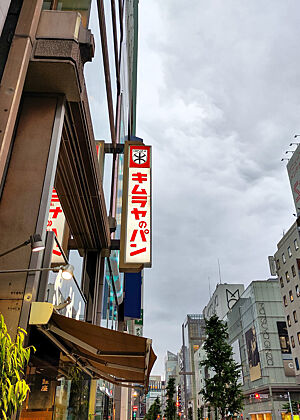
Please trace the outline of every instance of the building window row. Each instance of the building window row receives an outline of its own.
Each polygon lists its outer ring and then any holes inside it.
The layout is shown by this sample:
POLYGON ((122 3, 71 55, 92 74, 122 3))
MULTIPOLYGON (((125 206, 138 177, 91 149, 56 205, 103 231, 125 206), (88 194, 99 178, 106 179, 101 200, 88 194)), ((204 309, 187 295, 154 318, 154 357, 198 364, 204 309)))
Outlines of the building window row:
MULTIPOLYGON (((295 341, 294 336, 291 336, 291 344, 294 349, 295 347, 295 341)), ((297 333, 298 344, 300 344, 300 332, 297 333)))
MULTIPOLYGON (((294 245, 295 251, 298 251, 299 247, 298 241, 296 238, 294 241, 294 245)), ((288 245, 287 252, 290 259, 292 257, 292 253, 290 245, 289 247, 288 245)), ((284 265, 286 262, 286 258, 284 253, 282 253, 282 261, 284 265)), ((280 263, 279 259, 276 260, 276 265, 278 271, 280 268, 280 263)))
MULTIPOLYGON (((296 296, 298 297, 300 296, 300 292, 299 285, 297 285, 295 286, 296 296)), ((291 302, 295 301, 294 300, 294 296, 292 290, 290 290, 289 293, 289 297, 291 302)), ((283 303, 286 308, 288 305, 287 299, 285 294, 283 297, 283 303)), ((282 279, 280 277, 280 283, 282 283, 282 279)))

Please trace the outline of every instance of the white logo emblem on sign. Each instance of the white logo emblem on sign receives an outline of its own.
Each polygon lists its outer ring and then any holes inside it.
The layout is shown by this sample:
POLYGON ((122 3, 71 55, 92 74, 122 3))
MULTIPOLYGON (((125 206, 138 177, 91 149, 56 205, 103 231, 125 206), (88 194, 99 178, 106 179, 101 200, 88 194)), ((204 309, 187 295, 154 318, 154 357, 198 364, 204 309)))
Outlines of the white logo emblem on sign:
POLYGON ((141 149, 133 149, 132 152, 132 158, 133 162, 139 165, 141 165, 147 162, 148 156, 148 151, 146 148, 145 150, 141 149))

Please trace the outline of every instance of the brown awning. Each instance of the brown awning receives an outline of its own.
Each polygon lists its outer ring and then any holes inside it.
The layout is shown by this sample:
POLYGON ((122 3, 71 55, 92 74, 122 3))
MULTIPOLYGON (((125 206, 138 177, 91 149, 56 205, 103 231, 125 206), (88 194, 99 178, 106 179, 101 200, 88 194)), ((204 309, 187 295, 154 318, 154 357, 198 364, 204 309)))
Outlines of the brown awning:
POLYGON ((156 358, 151 346, 152 340, 104 328, 63 316, 56 313, 52 304, 44 302, 34 302, 31 309, 30 324, 35 325, 63 351, 75 363, 79 366, 87 373, 94 378, 102 378, 116 384, 124 386, 132 386, 138 384, 146 388, 148 387, 149 377, 152 368, 156 358))

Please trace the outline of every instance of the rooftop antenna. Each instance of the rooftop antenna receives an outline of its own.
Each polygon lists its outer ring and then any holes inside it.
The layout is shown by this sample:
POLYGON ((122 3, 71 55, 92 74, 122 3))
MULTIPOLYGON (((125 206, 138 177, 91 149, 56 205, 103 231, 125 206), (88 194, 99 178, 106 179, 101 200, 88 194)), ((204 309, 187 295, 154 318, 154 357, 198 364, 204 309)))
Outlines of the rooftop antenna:
POLYGON ((221 275, 220 262, 218 257, 218 266, 219 276, 219 280, 220 284, 222 284, 221 275))

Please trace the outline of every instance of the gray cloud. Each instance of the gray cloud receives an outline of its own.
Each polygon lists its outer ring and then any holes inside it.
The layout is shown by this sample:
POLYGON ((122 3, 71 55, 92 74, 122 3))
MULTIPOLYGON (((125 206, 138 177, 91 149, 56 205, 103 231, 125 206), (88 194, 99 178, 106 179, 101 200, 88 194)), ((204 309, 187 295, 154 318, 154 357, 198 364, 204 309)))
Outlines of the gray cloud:
POLYGON ((190 0, 184 4, 180 0, 148 1, 140 1, 140 30, 138 96, 138 135, 144 138, 145 143, 153 145, 153 234, 153 268, 145 272, 145 334, 153 339, 153 344, 160 357, 153 372, 163 373, 163 358, 166 350, 177 351, 181 343, 181 325, 187 313, 201 312, 209 297, 208 277, 213 290, 218 280, 217 258, 220 258, 223 281, 248 283, 255 279, 263 279, 269 276, 267 256, 273 254, 284 230, 292 223, 294 210, 285 167, 280 160, 292 139, 293 134, 300 129, 300 105, 298 43, 300 28, 298 21, 300 6, 297 1, 258 1, 214 0, 209 2, 190 0))

